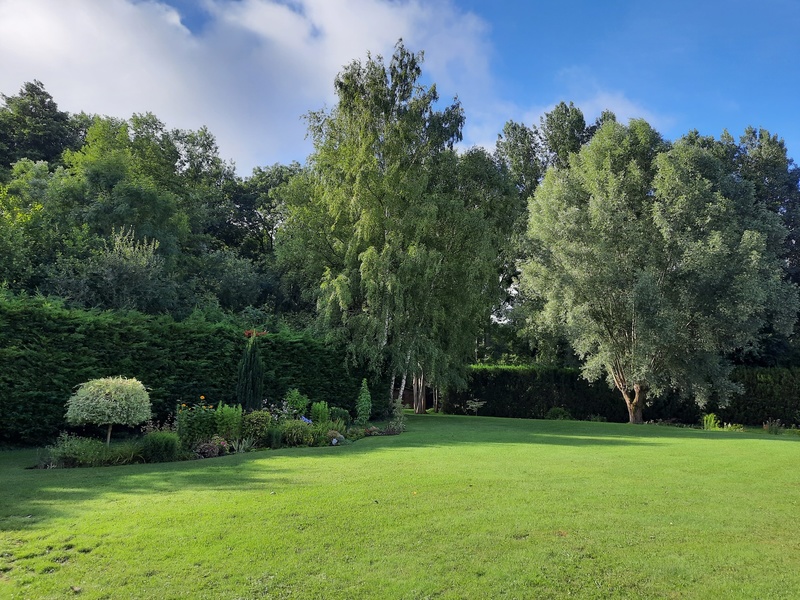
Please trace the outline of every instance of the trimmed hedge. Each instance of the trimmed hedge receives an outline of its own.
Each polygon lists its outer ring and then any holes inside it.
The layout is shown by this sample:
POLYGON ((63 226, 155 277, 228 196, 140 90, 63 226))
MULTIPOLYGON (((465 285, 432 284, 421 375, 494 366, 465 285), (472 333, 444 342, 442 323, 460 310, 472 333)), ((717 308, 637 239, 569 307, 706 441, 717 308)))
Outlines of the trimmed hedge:
POLYGON ((453 414, 465 414, 468 400, 477 400, 486 402, 478 411, 478 415, 489 416, 544 419, 551 408, 558 407, 566 410, 576 419, 588 419, 593 416, 605 417, 608 421, 627 422, 627 411, 621 397, 602 382, 591 384, 581 378, 578 370, 554 367, 524 366, 493 366, 475 365, 469 369, 467 390, 447 393, 443 402, 443 412, 453 414))
MULTIPOLYGON (((77 385, 92 379, 117 375, 139 379, 149 390, 155 419, 163 420, 180 403, 195 404, 204 396, 206 403, 236 404, 237 367, 246 342, 243 332, 235 326, 194 319, 178 322, 166 316, 153 317, 134 312, 110 311, 87 311, 65 308, 60 301, 39 297, 16 296, 0 290, 0 444, 40 444, 53 440, 64 426, 65 404, 77 385)), ((307 337, 286 333, 279 333, 259 338, 265 366, 265 395, 270 402, 280 401, 289 387, 296 387, 315 401, 321 401, 353 411, 364 373, 346 370, 343 353, 307 337)))
MULTIPOLYGON (((443 405, 444 413, 465 414, 467 401, 472 399, 486 402, 478 411, 478 415, 523 418, 544 418, 552 407, 565 408, 575 419, 588 419, 593 416, 605 417, 608 421, 627 422, 628 418, 624 402, 618 391, 610 389, 604 382, 590 384, 581 378, 578 370, 551 367, 491 366, 476 365, 470 368, 467 390, 446 394, 443 405)), ((736 367, 731 378, 742 385, 744 393, 731 399, 727 406, 721 406, 713 402, 702 409, 691 400, 672 393, 651 400, 643 411, 645 420, 670 420, 687 424, 698 424, 704 412, 715 412, 723 422, 758 426, 770 419, 780 419, 784 425, 800 425, 800 368, 778 368, 736 367)))

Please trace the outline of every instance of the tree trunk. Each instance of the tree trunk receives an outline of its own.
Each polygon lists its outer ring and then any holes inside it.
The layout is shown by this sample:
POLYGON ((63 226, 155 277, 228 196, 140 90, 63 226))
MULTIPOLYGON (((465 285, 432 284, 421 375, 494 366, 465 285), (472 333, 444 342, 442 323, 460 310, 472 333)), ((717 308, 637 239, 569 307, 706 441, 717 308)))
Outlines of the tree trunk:
POLYGON ((627 406, 629 415, 629 423, 634 424, 643 424, 643 408, 646 400, 647 390, 647 386, 637 383, 634 386, 634 395, 631 399, 631 394, 626 390, 622 390, 622 394, 627 406))
POLYGON ((107 446, 110 446, 110 441, 113 423, 108 425, 107 436, 107 441, 106 439, 107 446))
POLYGON ((414 414, 425 414, 425 385, 424 374, 415 375, 414 374, 413 378, 414 414))

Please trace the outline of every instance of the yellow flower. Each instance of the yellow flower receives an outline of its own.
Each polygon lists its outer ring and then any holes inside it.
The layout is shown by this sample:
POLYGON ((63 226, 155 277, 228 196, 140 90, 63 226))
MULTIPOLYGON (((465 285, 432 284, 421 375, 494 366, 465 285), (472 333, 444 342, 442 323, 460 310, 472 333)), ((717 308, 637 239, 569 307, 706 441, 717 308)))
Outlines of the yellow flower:
POLYGON ((205 396, 204 395, 200 395, 200 400, 205 400, 205 396))

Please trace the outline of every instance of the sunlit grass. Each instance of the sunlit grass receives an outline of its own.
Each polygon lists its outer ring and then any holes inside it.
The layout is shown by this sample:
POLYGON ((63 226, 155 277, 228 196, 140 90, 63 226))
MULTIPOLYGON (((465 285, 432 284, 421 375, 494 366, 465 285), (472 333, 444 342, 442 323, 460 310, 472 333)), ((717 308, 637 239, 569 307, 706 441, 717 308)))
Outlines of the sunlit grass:
POLYGON ((60 598, 78 593, 85 598, 800 598, 800 536, 795 532, 800 500, 800 437, 577 422, 532 421, 463 417, 410 417, 408 433, 393 437, 364 438, 351 446, 270 451, 185 463, 51 471, 21 469, 35 463, 35 452, 0 452, 0 598, 60 598))

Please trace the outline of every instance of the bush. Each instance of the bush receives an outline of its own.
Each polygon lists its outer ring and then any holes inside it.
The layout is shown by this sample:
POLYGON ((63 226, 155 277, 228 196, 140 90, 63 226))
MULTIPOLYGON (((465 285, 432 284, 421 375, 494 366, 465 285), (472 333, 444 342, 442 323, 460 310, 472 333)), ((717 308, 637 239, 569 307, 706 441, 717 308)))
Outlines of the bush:
POLYGON ((46 448, 47 456, 45 463, 46 467, 66 468, 102 466, 105 462, 108 449, 105 443, 98 440, 62 433, 54 444, 46 448))
POLYGON ((297 446, 307 446, 312 444, 314 439, 311 425, 300 420, 287 420, 282 425, 282 440, 285 445, 290 447, 297 446))
POLYGON ((351 415, 346 409, 339 407, 330 407, 330 417, 331 421, 336 422, 342 422, 344 425, 343 429, 351 424, 351 415))
POLYGON ((310 414, 311 421, 315 424, 324 424, 330 421, 330 411, 327 402, 323 401, 319 402, 315 402, 311 405, 310 414))
POLYGON ((356 403, 356 414, 357 414, 355 422, 359 427, 365 427, 370 418, 372 410, 372 401, 366 379, 365 377, 362 381, 358 397, 356 403))
POLYGON ((151 418, 151 407, 149 395, 142 383, 135 379, 129 379, 122 377, 111 377, 91 380, 80 385, 75 393, 67 400, 66 422, 74 425, 91 424, 108 426, 106 444, 110 444, 111 433, 113 424, 137 425, 151 418))
POLYGON ((141 453, 145 462, 150 463, 171 462, 179 460, 180 456, 180 439, 177 433, 168 431, 154 431, 146 434, 142 439, 141 444, 141 453))
POLYGON ((703 430, 720 430, 720 422, 716 414, 713 413, 703 414, 703 430))
POLYGON ((282 427, 277 425, 273 425, 268 428, 267 433, 267 446, 272 449, 277 449, 282 447, 283 435, 282 427))
POLYGON ((240 438, 242 434, 242 406, 230 406, 226 405, 221 401, 216 410, 215 420, 216 424, 216 433, 223 438, 230 440, 240 438))
POLYGON ((572 420, 572 417, 569 411, 561 407, 551 407, 545 415, 545 419, 550 420, 572 420))
POLYGON ((310 402, 308 396, 301 394, 297 388, 292 388, 287 393, 284 399, 289 408, 293 411, 295 415, 300 416, 305 415, 307 409, 310 402))
POLYGON ((140 440, 127 440, 129 441, 118 442, 107 447, 107 451, 102 465, 124 465, 144 462, 142 451, 142 445, 140 440))
POLYGON ((205 441, 198 444, 195 449, 195 454, 200 458, 211 458, 220 456, 228 453, 229 447, 227 441, 217 435, 213 435, 209 441, 205 441))
POLYGON ((265 410, 258 410, 243 415, 242 420, 242 437, 252 439, 257 447, 266 447, 270 446, 268 433, 273 420, 271 414, 265 410))
POLYGON ((209 441, 216 432, 216 412, 210 405, 201 405, 189 406, 183 404, 178 408, 177 417, 177 431, 180 441, 183 450, 193 450, 199 443, 209 441))

